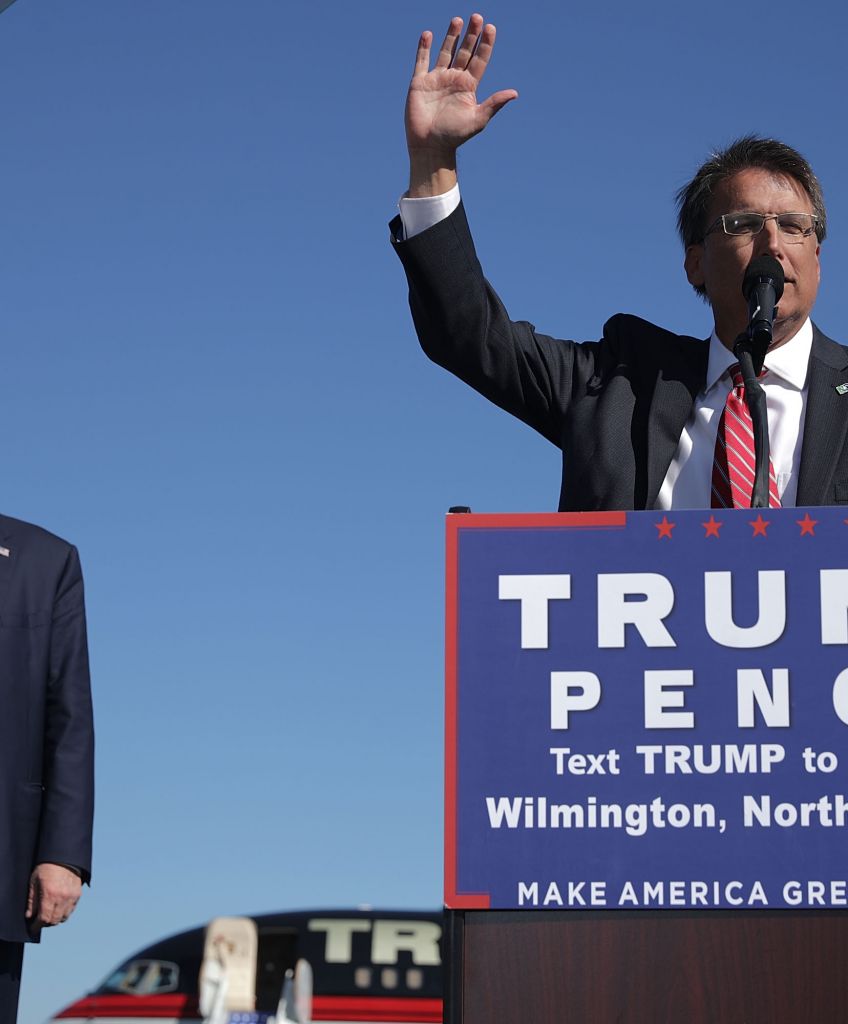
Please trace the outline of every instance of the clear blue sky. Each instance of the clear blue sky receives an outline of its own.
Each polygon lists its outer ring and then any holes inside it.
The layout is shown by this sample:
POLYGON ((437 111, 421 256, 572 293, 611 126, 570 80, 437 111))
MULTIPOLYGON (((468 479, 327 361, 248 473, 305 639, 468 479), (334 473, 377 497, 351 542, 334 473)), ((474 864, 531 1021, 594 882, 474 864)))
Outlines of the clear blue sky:
MULTIPOLYGON (((401 269, 388 245, 386 223, 406 182, 401 110, 420 29, 442 31, 457 9, 434 3, 293 4, 275 0, 19 0, 0 17, 0 86, 3 150, 0 165, 0 361, 4 512, 45 526, 79 545, 86 576, 98 737, 98 793, 94 881, 73 920, 27 954, 20 1021, 35 1024, 92 985, 136 946, 220 914, 332 905, 438 906, 441 899, 443 514, 454 503, 485 511, 552 510, 558 495, 558 452, 426 361, 413 338, 401 269)), ((708 334, 710 317, 683 279, 671 197, 710 149, 748 131, 780 135, 808 155, 823 182, 831 216, 816 321, 838 339, 848 261, 844 82, 845 4, 773 4, 742 20, 737 4, 494 2, 482 11, 501 33, 484 91, 514 86, 521 94, 468 149, 461 163, 463 191, 484 266, 514 315, 562 337, 597 338, 608 315, 626 309, 685 333, 708 334)))

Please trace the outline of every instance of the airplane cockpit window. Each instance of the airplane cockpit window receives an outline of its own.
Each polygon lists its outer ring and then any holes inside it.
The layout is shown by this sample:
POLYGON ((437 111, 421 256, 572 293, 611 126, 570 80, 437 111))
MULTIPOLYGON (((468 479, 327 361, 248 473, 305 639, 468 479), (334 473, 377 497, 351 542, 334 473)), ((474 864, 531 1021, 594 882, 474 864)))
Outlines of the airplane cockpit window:
POLYGON ((179 983, 179 967, 176 963, 158 960, 138 959, 124 964, 111 975, 97 991, 102 994, 113 993, 140 995, 160 994, 177 991, 179 983))

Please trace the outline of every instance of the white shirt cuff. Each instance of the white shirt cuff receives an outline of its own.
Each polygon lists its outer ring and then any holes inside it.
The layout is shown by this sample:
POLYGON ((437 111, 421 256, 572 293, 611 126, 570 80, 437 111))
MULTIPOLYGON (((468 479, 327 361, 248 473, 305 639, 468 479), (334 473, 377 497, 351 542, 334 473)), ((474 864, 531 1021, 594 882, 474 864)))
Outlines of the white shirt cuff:
POLYGON ((402 197, 399 201, 398 206, 403 227, 403 238, 408 239, 433 226, 453 213, 460 203, 460 194, 458 184, 446 193, 432 197, 412 198, 402 197))

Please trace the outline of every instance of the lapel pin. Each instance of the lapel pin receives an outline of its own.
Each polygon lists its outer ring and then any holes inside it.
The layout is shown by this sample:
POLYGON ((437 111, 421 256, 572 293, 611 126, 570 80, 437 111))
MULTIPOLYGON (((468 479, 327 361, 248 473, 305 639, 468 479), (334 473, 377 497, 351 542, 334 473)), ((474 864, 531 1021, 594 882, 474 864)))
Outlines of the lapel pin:
POLYGON ((835 386, 836 394, 842 395, 848 392, 848 383, 843 383, 835 386))

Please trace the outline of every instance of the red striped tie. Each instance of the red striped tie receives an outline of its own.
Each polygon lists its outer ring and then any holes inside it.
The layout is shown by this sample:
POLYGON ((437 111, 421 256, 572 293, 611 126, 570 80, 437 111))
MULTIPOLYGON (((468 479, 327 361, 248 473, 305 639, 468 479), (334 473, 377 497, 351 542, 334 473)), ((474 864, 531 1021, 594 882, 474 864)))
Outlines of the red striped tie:
MULTIPOLYGON (((712 475, 711 508, 750 508, 755 471, 754 439, 752 421, 745 399, 744 385, 739 363, 729 367, 733 382, 718 427, 712 475)), ((769 506, 775 508, 781 507, 773 465, 769 459, 769 506)))

